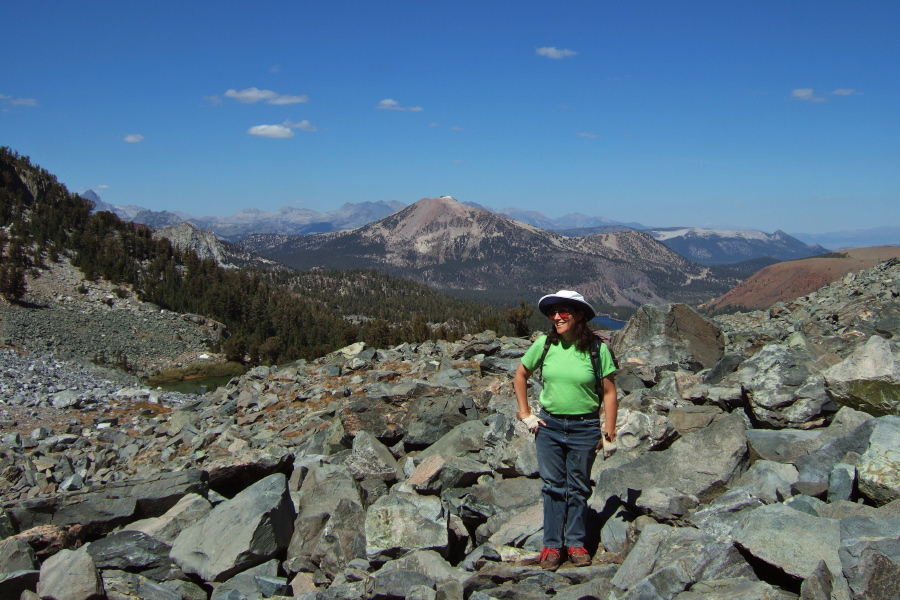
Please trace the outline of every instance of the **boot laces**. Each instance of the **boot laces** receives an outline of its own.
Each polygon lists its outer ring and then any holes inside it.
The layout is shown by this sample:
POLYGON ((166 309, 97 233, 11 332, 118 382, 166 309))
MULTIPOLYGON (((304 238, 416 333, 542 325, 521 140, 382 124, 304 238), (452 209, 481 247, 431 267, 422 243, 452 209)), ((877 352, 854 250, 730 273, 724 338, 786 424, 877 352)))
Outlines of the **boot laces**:
POLYGON ((552 548, 544 547, 541 552, 539 558, 540 561, 543 561, 551 557, 556 558, 560 558, 560 550, 556 548, 552 548))

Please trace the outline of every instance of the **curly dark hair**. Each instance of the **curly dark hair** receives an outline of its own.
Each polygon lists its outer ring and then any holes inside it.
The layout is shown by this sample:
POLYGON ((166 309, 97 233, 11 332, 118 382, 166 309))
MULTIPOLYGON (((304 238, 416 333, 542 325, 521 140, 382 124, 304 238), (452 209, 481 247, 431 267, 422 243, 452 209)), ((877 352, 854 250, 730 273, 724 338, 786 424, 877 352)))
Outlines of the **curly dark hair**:
MULTIPOLYGON (((576 347, 577 351, 588 352, 595 338, 593 332, 588 325, 584 312, 580 308, 573 306, 569 306, 575 319, 573 326, 576 347)), ((547 335, 550 341, 554 344, 561 338, 552 325, 547 335)))

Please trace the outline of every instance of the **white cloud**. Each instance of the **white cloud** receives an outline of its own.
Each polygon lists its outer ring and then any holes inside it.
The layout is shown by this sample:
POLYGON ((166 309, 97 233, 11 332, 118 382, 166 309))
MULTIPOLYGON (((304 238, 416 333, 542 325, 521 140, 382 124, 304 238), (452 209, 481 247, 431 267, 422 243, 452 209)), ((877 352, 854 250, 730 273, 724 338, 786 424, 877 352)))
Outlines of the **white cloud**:
POLYGON ((307 120, 304 120, 299 122, 293 123, 295 122, 286 121, 281 125, 283 125, 292 129, 298 129, 310 132, 317 131, 317 128, 313 125, 307 120))
POLYGON ((231 88, 224 93, 225 97, 231 98, 243 103, 254 103, 262 101, 271 104, 278 105, 282 105, 308 102, 308 96, 304 95, 290 95, 280 94, 270 90, 261 90, 255 87, 253 87, 238 91, 231 88))
POLYGON ((419 112, 425 110, 421 107, 416 106, 412 107, 401 107, 398 102, 392 99, 382 99, 375 108, 379 109, 401 111, 406 111, 419 112))
POLYGON ((143 135, 139 134, 129 134, 123 138, 125 142, 130 143, 140 143, 145 139, 143 135))
POLYGON ((792 98, 805 101, 816 102, 824 102, 827 100, 821 97, 815 96, 813 88, 800 88, 792 90, 791 95, 792 98))
POLYGON ((280 65, 274 65, 268 69, 268 72, 273 74, 276 73, 280 72, 282 68, 280 65))
POLYGON ((0 94, 0 103, 6 104, 12 106, 37 106, 38 102, 32 98, 18 98, 8 95, 0 94))
POLYGON ((260 125, 252 127, 246 131, 248 134, 256 136, 277 139, 293 138, 295 134, 293 129, 299 129, 303 131, 313 132, 318 129, 307 120, 298 122, 285 121, 281 124, 277 125, 260 125))
POLYGON ((204 96, 203 99, 207 101, 212 105, 215 106, 221 103, 222 102, 221 98, 217 95, 213 95, 209 96, 204 96))
POLYGON ((831 92, 831 94, 834 95, 846 96, 853 95, 861 95, 862 93, 856 90, 852 89, 837 89, 831 92))
POLYGON ((599 135, 586 132, 581 132, 577 134, 578 137, 593 138, 597 138, 601 137, 599 135))
POLYGON ((291 129, 282 125, 260 125, 251 127, 246 132, 251 135, 268 138, 292 138, 295 134, 291 129))
POLYGON ((553 59, 561 59, 571 57, 577 55, 577 52, 567 49, 560 49, 553 47, 541 47, 536 49, 536 55, 542 56, 553 59))

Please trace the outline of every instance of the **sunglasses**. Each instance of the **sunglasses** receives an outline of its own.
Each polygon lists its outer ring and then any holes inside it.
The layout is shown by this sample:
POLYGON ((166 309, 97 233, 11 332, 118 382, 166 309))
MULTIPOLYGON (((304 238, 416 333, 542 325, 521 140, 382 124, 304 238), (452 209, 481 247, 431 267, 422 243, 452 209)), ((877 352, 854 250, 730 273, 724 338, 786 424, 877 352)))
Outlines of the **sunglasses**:
POLYGON ((551 318, 555 316, 555 315, 559 315, 559 317, 564 319, 569 318, 572 316, 570 309, 564 308, 558 309, 551 309, 547 311, 547 316, 551 318))

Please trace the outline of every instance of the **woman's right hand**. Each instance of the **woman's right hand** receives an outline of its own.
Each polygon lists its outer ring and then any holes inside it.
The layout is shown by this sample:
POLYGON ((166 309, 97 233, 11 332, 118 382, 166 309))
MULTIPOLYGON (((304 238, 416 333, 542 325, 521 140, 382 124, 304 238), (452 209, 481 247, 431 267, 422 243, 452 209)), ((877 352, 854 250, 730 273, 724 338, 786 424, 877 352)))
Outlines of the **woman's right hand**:
POLYGON ((526 417, 521 417, 519 413, 518 415, 520 419, 532 433, 536 432, 540 425, 545 425, 545 423, 532 413, 529 413, 526 417))

